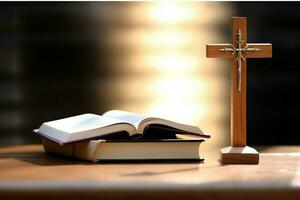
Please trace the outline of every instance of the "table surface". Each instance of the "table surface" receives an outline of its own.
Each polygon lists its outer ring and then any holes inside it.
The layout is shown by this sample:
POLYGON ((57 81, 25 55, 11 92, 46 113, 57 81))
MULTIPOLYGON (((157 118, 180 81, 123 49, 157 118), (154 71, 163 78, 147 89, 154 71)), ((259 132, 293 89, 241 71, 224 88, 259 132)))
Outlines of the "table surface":
POLYGON ((0 196, 8 198, 16 198, 29 199, 33 197, 41 199, 53 198, 62 199, 69 197, 81 199, 98 198, 107 199, 140 199, 142 194, 143 199, 163 198, 182 199, 213 199, 240 199, 267 198, 271 195, 275 199, 289 198, 300 199, 300 146, 285 146, 263 147, 257 148, 260 152, 260 165, 222 165, 217 161, 219 148, 206 150, 204 154, 205 162, 176 162, 144 163, 91 163, 44 153, 42 145, 24 145, 0 148, 0 196))

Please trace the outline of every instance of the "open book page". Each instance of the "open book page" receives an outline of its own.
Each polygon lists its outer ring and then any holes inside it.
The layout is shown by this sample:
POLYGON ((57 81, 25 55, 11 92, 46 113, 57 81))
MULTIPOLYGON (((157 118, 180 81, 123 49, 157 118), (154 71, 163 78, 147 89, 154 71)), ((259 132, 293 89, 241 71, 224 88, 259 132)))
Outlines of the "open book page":
POLYGON ((117 110, 113 110, 107 112, 102 115, 110 117, 133 124, 136 128, 138 133, 141 134, 143 133, 145 128, 149 125, 153 125, 155 124, 168 126, 182 131, 200 136, 207 137, 211 137, 203 132, 199 127, 183 124, 168 120, 157 117, 149 117, 145 115, 142 115, 123 111, 117 110))
POLYGON ((54 128, 60 130, 62 130, 69 133, 80 132, 94 129, 98 128, 102 128, 108 126, 116 124, 123 123, 124 122, 117 119, 115 119, 99 116, 101 115, 89 114, 84 114, 76 116, 57 120, 49 122, 45 122, 40 129, 41 132, 45 126, 53 127, 54 128))
POLYGON ((103 114, 102 116, 107 117, 109 117, 115 119, 132 124, 133 125, 138 129, 139 125, 146 117, 146 116, 138 114, 128 112, 124 111, 116 110, 112 110, 103 114))
POLYGON ((152 125, 156 124, 159 125, 163 125, 171 127, 176 129, 181 130, 187 133, 193 134, 206 137, 206 136, 209 137, 209 135, 206 135, 199 127, 183 124, 176 122, 160 118, 154 117, 150 117, 148 118, 143 118, 145 119, 141 121, 139 126, 138 128, 138 132, 143 132, 143 131, 148 125, 152 125))
POLYGON ((83 114, 77 116, 66 118, 48 122, 43 123, 39 129, 39 134, 48 138, 52 138, 52 139, 62 143, 68 142, 90 138, 120 131, 127 131, 130 135, 135 133, 136 131, 135 127, 130 124, 120 120, 93 114, 83 114))

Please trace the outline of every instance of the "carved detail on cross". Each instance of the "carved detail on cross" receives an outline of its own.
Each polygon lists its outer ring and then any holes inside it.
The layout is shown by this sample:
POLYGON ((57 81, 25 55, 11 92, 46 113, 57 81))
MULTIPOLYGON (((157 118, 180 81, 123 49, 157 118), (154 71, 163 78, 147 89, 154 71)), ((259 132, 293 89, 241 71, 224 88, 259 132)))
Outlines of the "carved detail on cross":
POLYGON ((248 51, 252 52, 254 51, 258 51, 261 49, 254 47, 256 46, 251 47, 245 43, 242 39, 242 34, 243 34, 239 28, 237 34, 236 32, 237 38, 236 43, 237 47, 233 46, 232 44, 228 47, 229 46, 219 49, 219 51, 224 52, 230 52, 231 54, 232 55, 236 53, 237 55, 235 59, 235 60, 238 64, 238 83, 237 83, 239 93, 241 90, 241 82, 242 78, 241 75, 242 65, 242 61, 245 62, 246 60, 246 59, 243 55, 243 53, 248 51), (245 44, 245 45, 243 48, 242 46, 245 44))

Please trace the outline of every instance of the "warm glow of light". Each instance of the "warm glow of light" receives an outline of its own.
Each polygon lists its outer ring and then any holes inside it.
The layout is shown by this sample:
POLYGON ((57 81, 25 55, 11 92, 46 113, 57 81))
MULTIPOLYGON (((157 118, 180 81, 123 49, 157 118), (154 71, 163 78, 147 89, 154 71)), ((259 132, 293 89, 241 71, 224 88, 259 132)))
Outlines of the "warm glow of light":
POLYGON ((148 10, 148 14, 150 18, 151 19, 156 22, 162 23, 169 24, 184 22, 188 21, 194 17, 195 10, 193 10, 188 6, 185 4, 183 5, 182 3, 174 1, 167 1, 163 2, 157 2, 151 6, 148 10))
POLYGON ((186 73, 193 72, 193 70, 195 70, 198 65, 198 60, 194 57, 186 54, 178 53, 174 52, 176 53, 169 53, 153 55, 146 60, 144 61, 148 61, 148 63, 161 73, 163 74, 186 73))
POLYGON ((204 85, 201 85, 201 82, 192 77, 178 77, 170 78, 166 76, 164 78, 153 81, 152 86, 150 92, 157 95, 154 100, 148 108, 147 112, 162 116, 163 117, 168 118, 184 123, 196 123, 199 118, 204 118, 204 116, 208 114, 206 109, 200 101, 198 97, 199 97, 199 93, 204 85))
MULTIPOLYGON (((162 51, 149 59, 146 63, 149 63, 158 73, 158 82, 153 82, 150 92, 154 95, 153 101, 148 107, 147 112, 152 113, 169 118, 172 117, 172 119, 188 123, 197 124, 202 117, 207 113, 203 104, 200 103, 201 99, 196 91, 200 89, 199 84, 198 74, 195 73, 196 68, 200 66, 199 60, 198 56, 182 47, 188 43, 191 36, 189 32, 177 24, 187 24, 194 18, 193 13, 198 12, 192 7, 187 4, 183 4, 176 2, 171 2, 167 2, 157 3, 150 7, 150 15, 155 23, 162 24, 167 24, 169 28, 167 33, 163 28, 158 28, 155 34, 148 38, 154 44, 160 44, 160 47, 171 46, 173 49, 162 51), (169 77, 175 74, 175 77, 169 77)), ((190 45, 186 47, 190 49, 194 47, 190 45)))
POLYGON ((165 2, 149 2, 132 6, 128 15, 132 23, 126 31, 121 32, 113 31, 105 41, 122 49, 122 57, 113 61, 119 67, 115 70, 122 74, 110 85, 105 86, 110 97, 118 100, 114 108, 164 117, 173 120, 198 126, 206 132, 211 133, 213 139, 209 141, 210 144, 224 146, 229 139, 229 120, 227 121, 229 114, 229 94, 230 90, 226 90, 229 84, 226 74, 229 70, 221 59, 207 59, 205 55, 205 44, 211 42, 226 41, 218 30, 218 24, 229 20, 231 16, 230 8, 220 3, 192 2, 181 2, 167 1, 165 2))
POLYGON ((181 32, 178 32, 175 28, 175 30, 166 29, 168 30, 160 30, 151 32, 151 35, 143 35, 142 41, 145 45, 164 46, 176 47, 180 47, 180 46, 190 42, 191 38, 187 37, 187 35, 181 32), (149 37, 144 37, 147 36, 149 37))

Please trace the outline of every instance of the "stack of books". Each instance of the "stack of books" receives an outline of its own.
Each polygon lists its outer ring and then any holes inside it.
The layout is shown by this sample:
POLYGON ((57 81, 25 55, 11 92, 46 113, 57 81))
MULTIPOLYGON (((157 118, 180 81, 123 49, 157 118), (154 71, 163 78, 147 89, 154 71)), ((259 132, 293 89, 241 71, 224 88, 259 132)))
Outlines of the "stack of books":
POLYGON ((39 128, 33 131, 42 137, 43 146, 46 152, 67 156, 75 157, 81 159, 94 162, 103 161, 126 160, 201 160, 199 152, 200 145, 204 140, 204 138, 210 138, 210 135, 204 133, 198 127, 187 125, 164 119, 155 117, 151 117, 117 110, 113 110, 107 112, 102 115, 90 114, 85 114, 43 123, 39 128))

